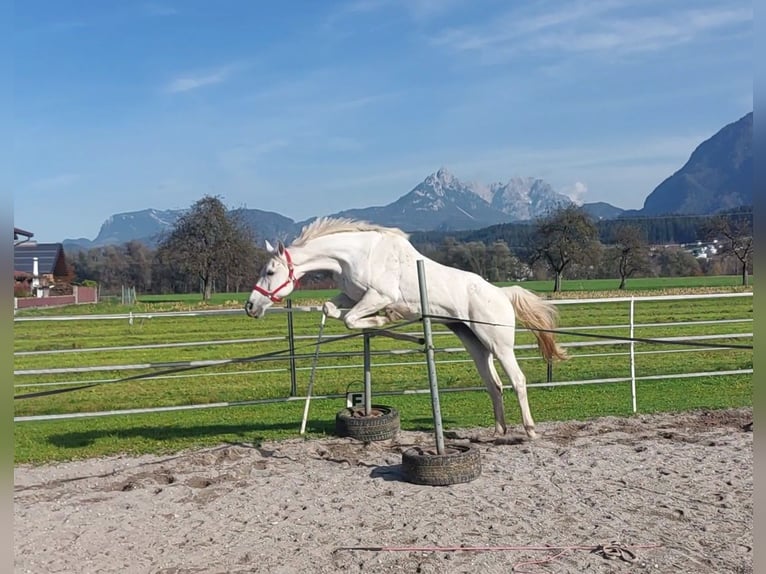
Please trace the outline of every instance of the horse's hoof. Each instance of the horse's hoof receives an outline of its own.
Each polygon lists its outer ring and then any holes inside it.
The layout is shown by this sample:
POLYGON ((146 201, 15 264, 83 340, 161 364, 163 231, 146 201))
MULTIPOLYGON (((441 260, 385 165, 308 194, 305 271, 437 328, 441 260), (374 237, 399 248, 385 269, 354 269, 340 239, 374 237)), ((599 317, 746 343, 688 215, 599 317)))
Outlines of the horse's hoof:
POLYGON ((336 306, 336 305, 330 302, 325 302, 323 305, 323 313, 327 316, 331 318, 335 318, 336 319, 340 317, 340 312, 336 306))
POLYGON ((526 433, 528 437, 530 440, 534 440, 538 438, 537 434, 533 428, 525 428, 526 433))

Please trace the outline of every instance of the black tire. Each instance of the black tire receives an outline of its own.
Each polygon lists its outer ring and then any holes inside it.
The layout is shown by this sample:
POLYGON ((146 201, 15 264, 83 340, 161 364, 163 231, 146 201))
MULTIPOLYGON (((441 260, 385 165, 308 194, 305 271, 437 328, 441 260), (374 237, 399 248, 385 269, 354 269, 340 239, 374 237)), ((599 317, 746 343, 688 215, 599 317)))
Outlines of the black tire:
POLYGON ((445 452, 442 456, 438 454, 435 447, 427 449, 419 447, 410 448, 403 452, 402 459, 402 469, 405 480, 415 484, 441 486, 469 482, 479 477, 481 473, 481 459, 479 450, 472 444, 451 444, 445 446, 445 452))
POLYGON ((365 415, 365 407, 346 408, 338 412, 336 416, 336 433, 340 436, 353 438, 365 442, 386 440, 394 437, 400 428, 400 414, 395 408, 379 405, 372 405, 370 409, 370 415, 365 415))

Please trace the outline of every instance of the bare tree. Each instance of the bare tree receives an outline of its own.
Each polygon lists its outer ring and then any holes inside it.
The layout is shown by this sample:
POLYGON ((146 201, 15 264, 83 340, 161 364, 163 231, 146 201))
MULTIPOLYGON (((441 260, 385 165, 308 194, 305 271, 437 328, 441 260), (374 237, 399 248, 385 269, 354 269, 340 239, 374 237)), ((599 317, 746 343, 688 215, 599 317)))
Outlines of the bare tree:
POLYGON ((249 265, 252 260, 254 246, 251 232, 239 219, 228 212, 219 197, 205 196, 194 204, 188 212, 178 219, 172 231, 161 243, 158 249, 158 257, 175 268, 192 276, 199 282, 203 300, 207 301, 211 298, 216 278, 232 277, 230 270, 249 265))
POLYGON ((528 267, 523 263, 519 259, 510 249, 507 243, 501 240, 495 240, 488 248, 487 254, 489 262, 488 277, 489 280, 495 282, 516 281, 522 279, 527 279, 531 273, 528 267))
POLYGON ((487 279, 492 282, 507 281, 511 274, 512 258, 513 256, 506 242, 500 240, 496 240, 488 247, 487 254, 488 264, 487 275, 487 279))
POLYGON ((748 270, 752 267, 753 247, 753 241, 752 224, 748 216, 735 214, 721 215, 713 217, 704 229, 706 238, 712 241, 717 239, 718 255, 724 257, 734 257, 738 262, 743 286, 747 286, 749 282, 748 270))
POLYGON ((554 292, 560 292, 563 274, 565 269, 572 264, 592 265, 598 261, 601 253, 601 245, 598 238, 598 231, 595 225, 584 211, 576 206, 568 206, 554 212, 539 221, 532 239, 533 245, 532 263, 541 260, 554 272, 554 292))
POLYGON ((147 292, 151 288, 152 280, 151 273, 152 271, 151 266, 153 255, 152 251, 144 244, 135 240, 127 242, 124 246, 125 256, 127 263, 127 281, 128 285, 136 288, 139 292, 143 293, 147 292))
POLYGON ((637 273, 649 271, 649 256, 648 245, 644 231, 639 227, 627 224, 618 226, 615 232, 615 244, 613 250, 613 255, 616 260, 618 273, 620 278, 619 290, 625 290, 627 279, 637 273))
POLYGON ((472 241, 462 245, 469 270, 487 279, 487 249, 485 244, 479 241, 472 241))

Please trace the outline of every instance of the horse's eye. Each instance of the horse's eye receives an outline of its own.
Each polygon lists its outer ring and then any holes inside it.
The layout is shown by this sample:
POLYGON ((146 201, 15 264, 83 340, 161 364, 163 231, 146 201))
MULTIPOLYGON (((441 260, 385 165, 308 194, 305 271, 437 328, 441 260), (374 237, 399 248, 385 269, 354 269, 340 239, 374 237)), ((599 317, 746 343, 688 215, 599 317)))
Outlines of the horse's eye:
POLYGON ((267 270, 266 274, 269 276, 273 276, 275 272, 274 270, 267 270))

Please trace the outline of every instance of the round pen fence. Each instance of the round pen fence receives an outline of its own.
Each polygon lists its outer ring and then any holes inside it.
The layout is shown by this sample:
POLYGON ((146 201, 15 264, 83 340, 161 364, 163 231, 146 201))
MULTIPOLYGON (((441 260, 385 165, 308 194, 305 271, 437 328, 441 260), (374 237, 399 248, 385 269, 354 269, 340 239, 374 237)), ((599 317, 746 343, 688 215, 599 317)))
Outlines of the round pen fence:
MULTIPOLYGON (((41 348, 28 340, 14 354, 14 385, 17 398, 15 422, 62 419, 305 401, 310 374, 317 374, 312 400, 330 399, 345 401, 349 392, 362 390, 365 366, 369 369, 374 396, 429 394, 421 323, 396 325, 386 332, 349 332, 341 322, 329 321, 317 353, 320 306, 296 307, 270 309, 267 323, 250 321, 240 309, 97 315, 15 317, 16 337, 24 337, 27 326, 33 339, 35 326, 62 333, 56 344, 41 348), (76 397, 89 389, 103 390, 103 401, 88 401, 89 408, 81 408, 76 397), (132 384, 131 392, 116 391, 132 384)), ((548 366, 540 355, 532 333, 519 324, 516 349, 530 389, 614 384, 623 385, 635 412, 640 411, 642 383, 712 377, 721 382, 727 377, 752 375, 752 292, 741 293, 556 300, 561 316, 559 340, 571 357, 569 361, 548 366), (577 322, 568 321, 573 308, 580 308, 577 322)), ((440 393, 484 391, 470 358, 453 333, 438 328, 433 332, 440 393)))

